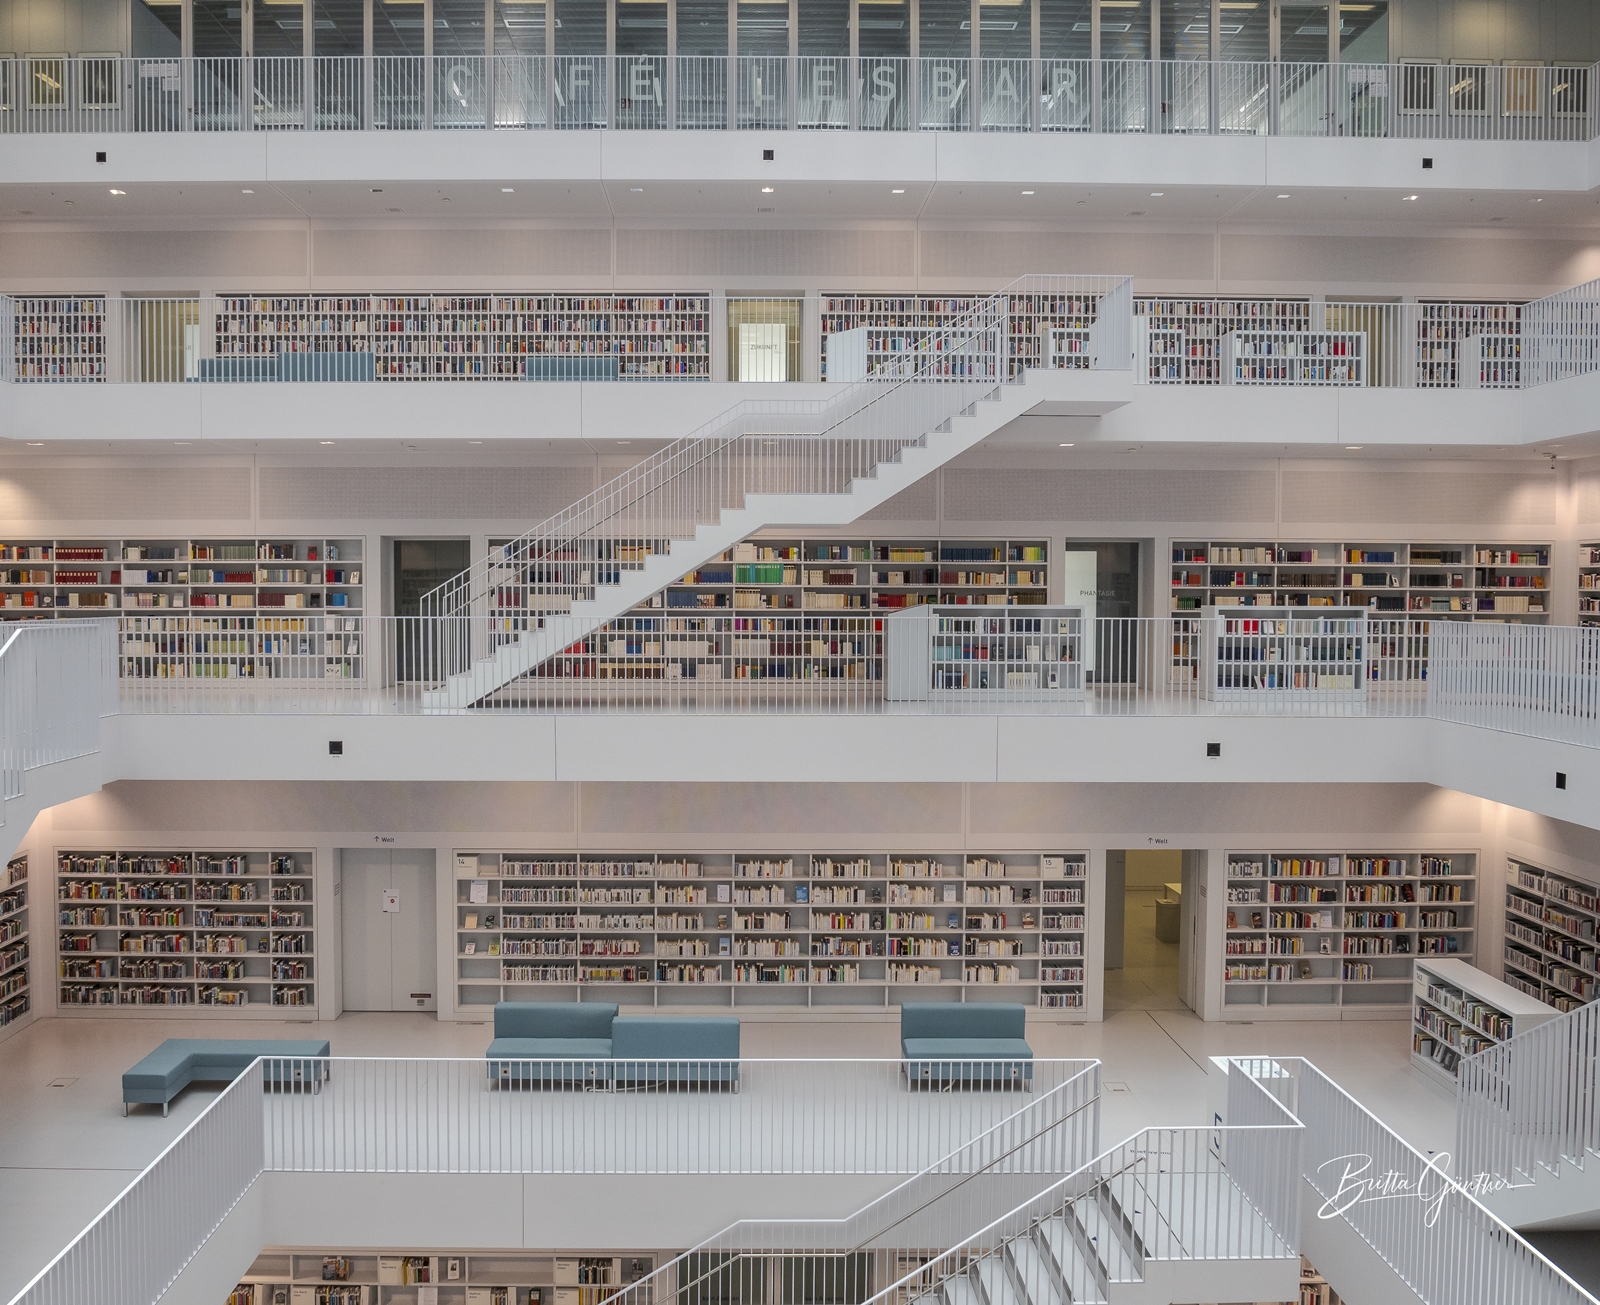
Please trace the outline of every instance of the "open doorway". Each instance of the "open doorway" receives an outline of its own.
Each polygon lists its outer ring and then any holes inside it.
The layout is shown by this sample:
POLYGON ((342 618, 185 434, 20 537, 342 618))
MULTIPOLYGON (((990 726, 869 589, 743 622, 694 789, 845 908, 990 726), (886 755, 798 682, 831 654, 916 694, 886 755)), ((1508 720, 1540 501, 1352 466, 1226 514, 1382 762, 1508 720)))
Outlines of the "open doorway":
POLYGON ((1104 1006, 1107 1012, 1122 1010, 1188 1010, 1188 986, 1182 979, 1183 965, 1192 949, 1182 946, 1182 931, 1189 926, 1182 908, 1188 854, 1178 849, 1109 850, 1107 854, 1104 1006))

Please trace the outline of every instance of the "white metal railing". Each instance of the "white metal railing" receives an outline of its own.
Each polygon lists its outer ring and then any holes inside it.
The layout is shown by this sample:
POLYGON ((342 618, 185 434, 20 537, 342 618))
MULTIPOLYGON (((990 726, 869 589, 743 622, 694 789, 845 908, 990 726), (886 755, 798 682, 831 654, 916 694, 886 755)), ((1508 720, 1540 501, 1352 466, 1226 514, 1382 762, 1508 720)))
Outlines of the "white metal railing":
POLYGON ((632 130, 829 128, 865 130, 1044 131, 1516 141, 1587 141, 1597 136, 1596 66, 1497 66, 1489 64, 1270 63, 1245 61, 921 58, 862 56, 477 55, 153 58, 28 56, 0 61, 0 131, 27 133, 609 127, 632 130))
POLYGON ((1036 1060, 1022 1065, 951 1061, 937 1065, 954 1091, 921 1091, 900 1060, 495 1060, 332 1059, 327 1082, 274 1092, 266 1100, 266 1169, 321 1172, 758 1173, 916 1174, 941 1161, 1014 1116, 1040 1120, 1040 1136, 1007 1150, 992 1172, 1053 1172, 1091 1141, 1074 1129, 1045 1130, 1095 1095, 1090 1062, 1036 1060), (1041 1112, 1027 1109, 1034 1099, 1048 1102, 1041 1112))
POLYGON ((1600 1149, 1600 1004, 1589 1003, 1460 1061, 1457 1073, 1456 1159, 1459 1173, 1469 1176, 1490 1175, 1497 1182, 1536 1179, 1540 1170, 1559 1176, 1563 1164, 1582 1170, 1600 1149))
POLYGON ((538 611, 565 611, 670 550, 671 540, 691 538, 698 525, 716 523, 724 510, 743 507, 747 496, 839 494, 909 448, 925 446, 927 434, 1013 378, 1008 363, 1011 302, 1016 296, 1094 297, 1101 358, 1108 367, 1124 367, 1131 359, 1131 283, 1124 277, 1024 277, 947 327, 919 336, 889 372, 844 385, 829 402, 745 402, 688 436, 673 442, 423 598, 424 616, 466 616, 506 585, 515 586, 538 611))
MULTIPOLYGON (((808 380, 897 375, 927 345, 958 331, 984 296, 929 301, 916 327, 847 296, 630 295, 503 292, 259 294, 146 297, 0 297, 0 378, 29 382, 234 383, 333 381, 605 381, 808 380), (841 373, 822 360, 856 335, 867 352, 861 371, 841 373), (788 355, 780 370, 747 367, 747 355, 762 346, 788 355)), ((1399 304, 1282 297, 1133 296, 1127 355, 1137 383, 1427 389, 1525 389, 1600 370, 1600 280, 1527 302, 1472 300, 1399 304)), ((1125 312, 1120 296, 1107 293, 1121 278, 1031 278, 1032 292, 1013 287, 1004 338, 1007 375, 1034 367, 1087 367, 1109 341, 1121 350, 1121 330, 1094 332, 1097 319, 1125 312)), ((508 87, 494 102, 496 114, 544 111, 544 83, 508 87)), ((550 104, 556 113, 584 112, 579 79, 550 104)), ((678 77, 680 97, 692 95, 693 82, 678 77)))
MULTIPOLYGON (((1242 607, 1152 618, 1053 618, 1055 647, 1072 658, 1053 687, 1028 642, 1043 635, 1007 635, 1021 646, 1012 677, 980 675, 984 662, 927 661, 928 693, 918 698, 889 692, 885 627, 896 611, 825 607, 664 607, 602 623, 538 610, 539 596, 507 585, 484 617, 376 617, 313 609, 278 609, 246 616, 209 608, 122 615, 114 692, 127 714, 660 713, 971 714, 1421 716, 1428 714, 1429 622, 1375 619, 1359 609, 1291 609, 1297 616, 1260 618, 1242 607), (491 693, 460 678, 489 644, 538 636, 552 654, 491 693)), ((1042 628, 1041 609, 974 605, 971 619, 1042 628)), ((950 653, 991 653, 984 640, 952 635, 950 653)))
POLYGON ((115 632, 111 621, 0 624, 0 800, 21 797, 26 790, 26 771, 99 752, 101 716, 115 712, 115 632))
POLYGON ((1588 747, 1600 746, 1600 628, 1452 623, 1434 623, 1429 652, 1428 714, 1439 719, 1588 747))
POLYGON ((1321 1209, 1307 1211, 1307 1217, 1343 1218, 1427 1305, 1590 1305, 1596 1299, 1474 1198, 1466 1186, 1448 1173, 1449 1156, 1426 1156, 1406 1142, 1311 1063, 1292 1057, 1274 1061, 1292 1080, 1291 1110, 1305 1125, 1304 1177, 1322 1200, 1321 1209))
POLYGON ((264 1167, 262 1062, 258 1061, 236 1078, 115 1200, 13 1299, 12 1305, 144 1305, 159 1300, 260 1176, 264 1167))

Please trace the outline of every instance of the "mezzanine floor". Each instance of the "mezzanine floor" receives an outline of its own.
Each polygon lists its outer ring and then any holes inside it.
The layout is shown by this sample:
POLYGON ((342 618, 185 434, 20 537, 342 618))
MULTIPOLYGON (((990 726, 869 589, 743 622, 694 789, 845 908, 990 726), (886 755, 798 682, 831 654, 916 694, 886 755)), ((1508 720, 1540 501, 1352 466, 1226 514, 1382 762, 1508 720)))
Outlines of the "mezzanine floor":
MULTIPOLYGON (((123 1119, 120 1103, 120 1073, 168 1036, 227 1036, 225 1021, 110 1019, 40 1020, 5 1042, 0 1050, 0 1300, 9 1299, 204 1108, 214 1091, 193 1087, 174 1102, 168 1119, 151 1109, 123 1119)), ((1208 1056, 1275 1052, 1309 1057, 1416 1145, 1429 1150, 1451 1146, 1454 1112, 1450 1096, 1408 1066, 1409 1028, 1407 1023, 1205 1024, 1186 1010, 1127 1009, 1110 1012, 1102 1025, 1030 1025, 1029 1040, 1040 1057, 1099 1057, 1104 1063, 1101 1141, 1105 1147, 1145 1126, 1209 1124, 1208 1056)), ((284 1037, 327 1037, 335 1055, 480 1056, 490 1035, 484 1025, 440 1023, 425 1015, 351 1014, 331 1023, 285 1026, 284 1037)), ((746 1056, 892 1057, 898 1053, 896 1016, 836 1023, 745 1018, 742 1033, 746 1056)), ((275 1036, 276 1027, 251 1022, 252 1036, 275 1036)))

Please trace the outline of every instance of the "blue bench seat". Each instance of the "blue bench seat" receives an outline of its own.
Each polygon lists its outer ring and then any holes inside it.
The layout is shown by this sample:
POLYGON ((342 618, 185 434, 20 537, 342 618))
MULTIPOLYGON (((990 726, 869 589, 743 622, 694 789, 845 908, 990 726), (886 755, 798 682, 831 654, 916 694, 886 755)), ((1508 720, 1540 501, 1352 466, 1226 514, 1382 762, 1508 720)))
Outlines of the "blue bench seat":
POLYGON ((739 1025, 737 1018, 620 1017, 615 1004, 502 1002, 495 1005, 494 1037, 486 1053, 487 1075, 491 1085, 597 1085, 634 1088, 696 1084, 738 1087, 739 1025))
POLYGON ((909 1085, 942 1088, 953 1086, 982 1087, 1024 1086, 1031 1089, 1033 1052, 1025 1038, 1026 1007, 1013 1003, 925 1003, 903 1003, 901 1018, 901 1045, 909 1085))
POLYGON ((330 1044, 326 1040, 220 1039, 168 1039, 122 1075, 123 1112, 126 1116, 129 1104, 160 1104, 165 1117, 171 1101, 191 1082, 230 1082, 260 1057, 270 1058, 264 1069, 265 1082, 278 1087, 310 1082, 316 1091, 329 1075, 330 1044))
POLYGON ((738 1091, 739 1019, 726 1017, 655 1018, 645 1017, 618 1017, 612 1025, 612 1076, 616 1086, 632 1088, 696 1083, 729 1086, 738 1091))

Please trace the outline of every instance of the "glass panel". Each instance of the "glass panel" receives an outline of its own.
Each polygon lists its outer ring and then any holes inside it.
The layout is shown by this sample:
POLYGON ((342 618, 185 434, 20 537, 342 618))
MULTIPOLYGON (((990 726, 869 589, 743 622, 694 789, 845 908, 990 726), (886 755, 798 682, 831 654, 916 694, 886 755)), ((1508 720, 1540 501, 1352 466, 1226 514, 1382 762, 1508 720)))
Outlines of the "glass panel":
POLYGON ((237 0, 193 0, 194 53, 196 57, 238 57, 241 52, 241 7, 237 0))
POLYGON ((728 304, 729 360, 730 380, 786 382, 800 379, 801 301, 796 299, 730 299, 728 304))
POLYGON ((374 54, 379 56, 390 55, 422 56, 424 48, 424 11, 421 0, 373 0, 374 16, 374 54))
POLYGON ((545 49, 546 17, 545 5, 524 0, 497 0, 494 46, 496 55, 542 56, 545 49))
POLYGON ((1041 57, 1045 59, 1089 59, 1092 53, 1091 32, 1091 0, 1037 0, 1040 5, 1041 57))
POLYGON ((1150 15, 1149 0, 1101 0, 1101 54, 1104 59, 1150 59, 1150 15))
POLYGON ((849 50, 849 0, 800 0, 798 19, 798 50, 801 55, 832 56, 847 55, 849 50))
POLYGON ((300 0, 259 0, 254 7, 253 50, 256 57, 297 56, 303 53, 304 8, 300 0))
POLYGON ((1284 4, 1280 16, 1280 49, 1282 61, 1290 63, 1327 63, 1328 45, 1328 4, 1284 4))
POLYGON ((1024 0, 984 0, 980 12, 980 53, 984 59, 1005 58, 1030 58, 1032 53, 1031 8, 1024 0))
POLYGON ((619 0, 617 7, 616 53, 620 56, 633 54, 664 55, 667 51, 667 4, 646 0, 619 0))
MULTIPOLYGON (((859 53, 864 57, 906 57, 909 53, 909 4, 902 0, 864 0, 859 6, 858 24, 859 30, 859 53)), ((836 54, 849 52, 847 45, 828 52, 836 54)))
POLYGON ((1268 0, 1223 0, 1221 19, 1221 57, 1225 60, 1268 61, 1270 53, 1270 8, 1268 0))
POLYGON ((434 0, 433 8, 434 26, 434 52, 436 56, 483 56, 485 52, 485 35, 484 28, 485 8, 482 0, 434 0))
POLYGON ((1208 0, 1161 0, 1161 59, 1166 60, 1208 60, 1210 55, 1211 6, 1208 0))
POLYGON ((555 54, 602 55, 606 52, 606 8, 604 0, 556 0, 556 13, 555 54))
MULTIPOLYGON (((920 0, 920 53, 923 58, 970 58, 970 5, 964 0, 920 0)), ((868 19, 879 17, 880 6, 869 7, 864 4, 861 9, 862 53, 867 53, 866 30, 868 19)), ((887 54, 905 52, 886 48, 872 52, 887 54)))
POLYGON ((319 56, 360 56, 363 52, 363 0, 315 0, 315 18, 314 51, 319 56))
POLYGON ((1340 32, 1341 59, 1346 62, 1359 63, 1387 63, 1389 59, 1389 6, 1386 0, 1375 0, 1375 2, 1342 5, 1340 32))
POLYGON ((676 32, 677 40, 677 53, 685 55, 726 55, 728 51, 728 5, 725 0, 678 0, 676 32))
POLYGON ((738 49, 741 56, 779 56, 788 54, 789 26, 789 8, 786 0, 741 0, 738 9, 738 49))
POLYGON ((152 5, 143 0, 132 0, 132 38, 131 53, 133 57, 172 57, 181 54, 181 0, 156 0, 152 5))

